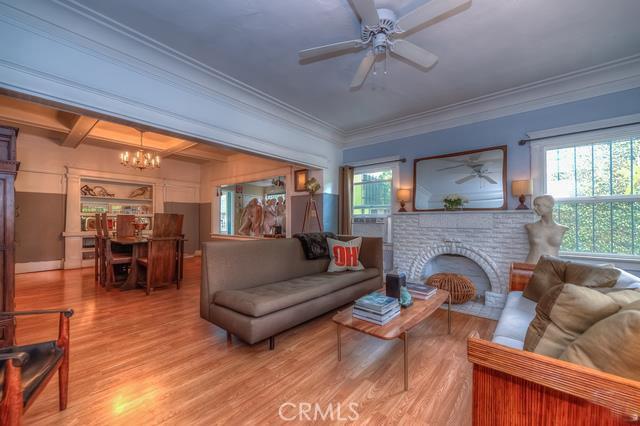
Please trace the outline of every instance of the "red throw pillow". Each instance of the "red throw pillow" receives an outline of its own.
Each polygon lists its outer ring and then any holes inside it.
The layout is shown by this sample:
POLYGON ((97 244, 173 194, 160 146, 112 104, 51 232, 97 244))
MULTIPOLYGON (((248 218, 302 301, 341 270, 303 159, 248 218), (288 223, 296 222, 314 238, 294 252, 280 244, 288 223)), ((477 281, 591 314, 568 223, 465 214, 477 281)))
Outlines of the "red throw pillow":
POLYGON ((349 270, 354 271, 364 270, 364 267, 359 260, 360 249, 362 241, 362 237, 358 237, 349 241, 343 241, 327 238, 331 260, 328 268, 328 272, 337 272, 349 270))

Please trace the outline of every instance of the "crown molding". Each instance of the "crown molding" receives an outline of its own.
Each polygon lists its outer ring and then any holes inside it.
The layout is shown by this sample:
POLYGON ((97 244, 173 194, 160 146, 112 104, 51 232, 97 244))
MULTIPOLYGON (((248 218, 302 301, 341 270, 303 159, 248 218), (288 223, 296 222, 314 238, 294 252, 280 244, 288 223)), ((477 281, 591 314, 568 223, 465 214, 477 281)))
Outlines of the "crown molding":
POLYGON ((640 54, 629 57, 510 89, 443 107, 403 117, 372 126, 368 126, 346 132, 345 149, 375 144, 483 121, 577 101, 630 89, 640 87, 640 54))
MULTIPOLYGON (((165 61, 168 59, 187 67, 191 72, 184 74, 169 73, 171 79, 178 80, 183 79, 182 83, 195 83, 197 90, 203 90, 211 96, 223 97, 227 101, 236 107, 263 115, 271 120, 282 122, 338 144, 343 142, 344 135, 342 130, 303 111, 213 68, 158 41, 112 19, 74 0, 55 0, 51 2, 73 12, 108 30, 115 32, 137 44, 132 50, 126 52, 128 59, 143 65, 143 69, 150 67, 158 68, 155 64, 144 58, 149 55, 139 51, 140 48, 149 48, 163 56, 165 61), (202 85, 201 78, 191 75, 195 72, 205 74, 209 79, 202 85)), ((161 67, 158 71, 168 71, 175 67, 161 67)))
POLYGON ((237 80, 109 18, 73 0, 0 0, 0 21, 86 54, 163 84, 167 88, 184 93, 205 103, 220 105, 242 114, 253 116, 274 134, 269 137, 252 135, 227 126, 214 126, 206 120, 198 119, 191 114, 179 114, 168 108, 159 111, 157 106, 91 86, 15 62, 7 61, 0 55, 0 70, 12 79, 0 78, 0 86, 10 90, 98 112, 128 120, 134 115, 120 112, 144 111, 150 116, 165 115, 165 122, 186 123, 199 132, 186 132, 184 127, 158 126, 158 121, 143 123, 193 137, 212 140, 231 147, 310 166, 327 167, 328 157, 281 145, 277 142, 283 138, 282 129, 288 130, 307 146, 312 146, 326 142, 338 149, 346 149, 389 141, 585 99, 633 88, 640 87, 640 54, 443 107, 347 131, 338 128, 237 80), (89 103, 72 102, 67 98, 51 96, 46 89, 48 84, 58 85, 69 91, 78 92, 77 98, 87 98, 87 93, 112 100, 113 108, 100 110, 89 103), (27 74, 41 81, 40 90, 31 90, 34 82, 24 79, 27 74), (24 84, 9 84, 5 80, 18 81, 24 84))
POLYGON ((343 139, 341 133, 269 97, 250 90, 239 83, 223 79, 212 71, 171 53, 167 53, 108 25, 104 25, 62 5, 64 1, 36 0, 14 1, 0 0, 0 38, 19 40, 32 48, 31 52, 14 44, 0 51, 0 88, 19 95, 36 98, 129 122, 137 123, 202 140, 207 140, 240 150, 307 166, 327 168, 339 150, 343 139))

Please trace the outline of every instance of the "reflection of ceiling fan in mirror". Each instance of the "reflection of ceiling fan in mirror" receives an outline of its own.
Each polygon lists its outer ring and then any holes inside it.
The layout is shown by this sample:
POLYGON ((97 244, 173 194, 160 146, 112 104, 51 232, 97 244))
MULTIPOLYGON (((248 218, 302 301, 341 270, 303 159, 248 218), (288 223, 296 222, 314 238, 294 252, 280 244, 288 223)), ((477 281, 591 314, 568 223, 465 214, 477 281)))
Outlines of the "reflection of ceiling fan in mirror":
POLYGON ((414 30, 421 29, 445 19, 466 8, 471 4, 471 0, 432 0, 401 17, 397 18, 393 11, 383 8, 377 9, 374 0, 351 0, 353 7, 361 19, 361 26, 360 39, 340 42, 299 51, 299 58, 304 60, 316 57, 319 59, 330 54, 346 53, 355 48, 365 48, 369 49, 366 55, 362 60, 351 83, 351 88, 357 88, 363 84, 369 72, 374 65, 378 56, 385 55, 385 61, 389 52, 426 70, 434 66, 438 60, 437 56, 410 42, 401 38, 414 30))
POLYGON ((490 159, 481 160, 481 154, 477 155, 472 155, 462 160, 444 160, 449 162, 458 163, 457 165, 438 169, 435 171, 442 171, 454 169, 462 167, 467 167, 471 169, 471 174, 455 181, 456 184, 461 184, 476 178, 483 179, 492 184, 497 184, 497 182, 488 175, 493 173, 485 166, 485 162, 490 159))
POLYGON ((461 184, 475 178, 483 179, 492 184, 497 184, 497 182, 488 175, 493 172, 489 172, 487 168, 485 168, 481 165, 476 165, 471 167, 473 171, 470 175, 455 181, 456 184, 461 184))

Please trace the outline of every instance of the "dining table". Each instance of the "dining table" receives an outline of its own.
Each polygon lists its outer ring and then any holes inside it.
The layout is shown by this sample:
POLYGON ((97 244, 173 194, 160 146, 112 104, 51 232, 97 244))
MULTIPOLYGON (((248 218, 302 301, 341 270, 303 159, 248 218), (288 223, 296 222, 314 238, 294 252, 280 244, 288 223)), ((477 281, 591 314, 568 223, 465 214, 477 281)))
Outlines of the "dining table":
POLYGON ((129 236, 127 237, 114 237, 111 239, 111 243, 127 247, 131 247, 132 249, 131 263, 128 275, 126 281, 118 288, 122 291, 137 289, 138 283, 138 268, 139 270, 137 259, 146 253, 146 249, 149 239, 143 236, 129 236))

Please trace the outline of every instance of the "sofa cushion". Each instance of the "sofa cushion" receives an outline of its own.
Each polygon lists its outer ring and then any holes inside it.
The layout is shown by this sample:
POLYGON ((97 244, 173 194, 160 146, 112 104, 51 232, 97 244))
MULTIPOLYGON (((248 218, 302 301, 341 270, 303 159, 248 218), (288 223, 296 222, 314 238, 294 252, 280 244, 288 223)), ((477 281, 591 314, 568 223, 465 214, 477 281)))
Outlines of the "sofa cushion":
POLYGON ((493 342, 519 349, 523 348, 527 328, 535 316, 536 303, 524 297, 521 291, 513 291, 508 294, 504 309, 494 332, 493 342))
POLYGON ((329 252, 331 260, 328 268, 328 272, 357 271, 364 269, 364 267, 359 259, 362 240, 361 236, 348 241, 343 241, 327 238, 327 242, 329 247, 329 252))
POLYGON ((596 290, 572 284, 562 284, 552 288, 542 297, 536 307, 536 316, 529 325, 525 339, 524 350, 530 351, 540 354, 557 358, 561 355, 570 343, 597 322, 615 313, 620 309, 620 305, 607 295, 596 290))
POLYGON ((625 306, 618 312, 598 322, 570 344, 559 359, 582 365, 634 380, 640 380, 640 337, 640 301, 625 306))
POLYGON ((367 268, 361 271, 350 271, 334 273, 325 272, 244 289, 234 290, 223 290, 215 293, 213 302, 217 305, 223 306, 252 317, 259 317, 317 298, 377 276, 381 273, 377 268, 367 268))
POLYGON ((620 270, 609 266, 597 266, 585 263, 567 261, 551 256, 542 256, 535 268, 530 281, 523 293, 526 298, 538 302, 543 295, 553 287, 565 283, 570 283, 586 287, 611 287, 616 284, 621 274, 620 270))

